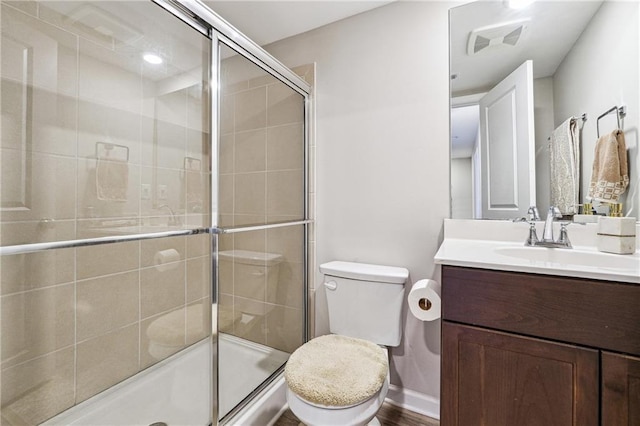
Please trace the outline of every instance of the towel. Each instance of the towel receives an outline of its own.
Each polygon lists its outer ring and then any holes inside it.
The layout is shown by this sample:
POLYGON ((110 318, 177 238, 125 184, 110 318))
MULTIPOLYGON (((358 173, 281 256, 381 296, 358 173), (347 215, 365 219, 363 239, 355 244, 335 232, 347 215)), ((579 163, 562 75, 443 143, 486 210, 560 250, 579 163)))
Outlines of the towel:
POLYGON ((112 201, 118 201, 122 202, 127 201, 128 177, 128 163, 123 160, 98 158, 96 168, 96 185, 97 197, 99 200, 112 201))
POLYGON ((609 134, 600 137, 596 143, 592 175, 589 190, 589 196, 591 199, 605 202, 616 202, 620 196, 624 193, 629 183, 628 167, 627 158, 626 145, 623 131, 618 129, 609 134))
POLYGON ((551 205, 558 207, 562 215, 572 215, 578 213, 580 178, 580 150, 579 131, 576 117, 571 117, 564 122, 552 132, 549 144, 550 160, 550 178, 551 190, 550 199, 551 205))

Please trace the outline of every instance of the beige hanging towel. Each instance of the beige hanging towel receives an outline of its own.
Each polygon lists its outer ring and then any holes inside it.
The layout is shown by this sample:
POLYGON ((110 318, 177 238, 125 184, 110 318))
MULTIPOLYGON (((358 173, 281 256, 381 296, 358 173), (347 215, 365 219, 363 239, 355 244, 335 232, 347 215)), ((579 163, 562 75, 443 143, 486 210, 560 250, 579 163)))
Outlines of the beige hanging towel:
POLYGON ((550 174, 551 192, 550 197, 551 205, 558 207, 560 211, 563 215, 572 215, 578 213, 580 176, 580 147, 578 123, 576 117, 571 117, 564 122, 552 132, 549 143, 550 161, 550 174))
POLYGON ((128 180, 128 163, 123 160, 98 158, 96 168, 96 187, 97 197, 99 200, 124 202, 127 201, 128 180))
POLYGON ((607 202, 616 202, 620 196, 624 193, 629 183, 627 156, 624 134, 623 130, 616 130, 611 133, 603 136, 598 139, 595 149, 593 168, 589 191, 589 198, 600 201, 607 202))

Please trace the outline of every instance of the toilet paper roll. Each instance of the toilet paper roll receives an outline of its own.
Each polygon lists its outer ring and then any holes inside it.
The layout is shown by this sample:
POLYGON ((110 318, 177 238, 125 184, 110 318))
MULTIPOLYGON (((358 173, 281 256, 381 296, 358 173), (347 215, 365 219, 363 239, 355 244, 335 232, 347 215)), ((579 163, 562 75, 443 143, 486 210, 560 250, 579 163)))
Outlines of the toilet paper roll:
POLYGON ((441 287, 439 283, 433 280, 427 279, 423 279, 415 283, 410 290, 408 297, 408 301, 409 307, 413 316, 422 321, 432 321, 441 317, 441 287))
POLYGON ((180 254, 174 249, 165 249, 167 250, 158 251, 154 256, 154 264, 157 271, 164 272, 176 268, 179 264, 176 262, 180 261, 180 254))

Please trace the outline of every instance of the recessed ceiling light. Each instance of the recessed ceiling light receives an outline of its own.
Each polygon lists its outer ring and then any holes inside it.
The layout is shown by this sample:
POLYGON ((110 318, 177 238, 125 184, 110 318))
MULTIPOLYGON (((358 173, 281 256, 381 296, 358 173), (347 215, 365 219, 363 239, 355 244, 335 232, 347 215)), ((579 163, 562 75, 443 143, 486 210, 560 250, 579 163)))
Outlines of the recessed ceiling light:
POLYGON ((151 53, 146 53, 143 55, 143 59, 147 62, 151 64, 157 65, 162 63, 163 59, 158 55, 151 53))
POLYGON ((507 0, 506 2, 508 7, 512 9, 522 9, 530 5, 535 0, 507 0))

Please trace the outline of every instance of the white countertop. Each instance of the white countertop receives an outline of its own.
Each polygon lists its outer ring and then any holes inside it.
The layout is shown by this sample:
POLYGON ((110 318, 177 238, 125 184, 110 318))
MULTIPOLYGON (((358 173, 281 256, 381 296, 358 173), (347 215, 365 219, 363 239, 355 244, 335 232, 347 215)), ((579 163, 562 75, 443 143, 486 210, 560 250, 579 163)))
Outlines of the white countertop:
MULTIPOLYGON (((590 241, 589 234, 594 233, 596 227, 584 228, 575 231, 574 249, 567 249, 536 247, 524 247, 524 241, 527 235, 528 225, 496 221, 462 221, 447 219, 445 223, 445 231, 444 240, 434 258, 436 264, 521 272, 587 278, 632 283, 640 283, 640 250, 627 256, 600 252, 594 246, 576 244, 590 241)), ((570 239, 572 230, 577 228, 570 228, 570 239)))

